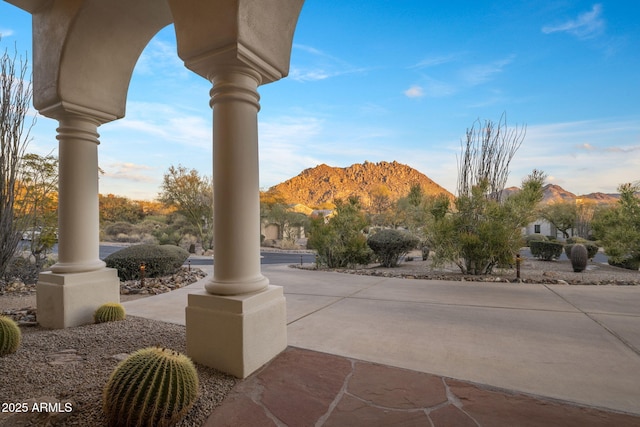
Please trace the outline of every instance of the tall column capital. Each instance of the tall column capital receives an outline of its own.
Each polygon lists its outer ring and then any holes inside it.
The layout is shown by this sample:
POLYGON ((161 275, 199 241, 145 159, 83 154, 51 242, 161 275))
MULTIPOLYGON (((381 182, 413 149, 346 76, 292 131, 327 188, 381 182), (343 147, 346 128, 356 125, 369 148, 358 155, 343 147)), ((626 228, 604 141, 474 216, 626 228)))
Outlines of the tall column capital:
POLYGON ((260 73, 247 66, 236 66, 216 67, 211 74, 211 81, 213 86, 210 92, 210 105, 213 109, 216 104, 224 102, 242 102, 247 103, 255 107, 257 113, 260 109, 260 96, 257 91, 258 86, 261 84, 262 78, 260 73))

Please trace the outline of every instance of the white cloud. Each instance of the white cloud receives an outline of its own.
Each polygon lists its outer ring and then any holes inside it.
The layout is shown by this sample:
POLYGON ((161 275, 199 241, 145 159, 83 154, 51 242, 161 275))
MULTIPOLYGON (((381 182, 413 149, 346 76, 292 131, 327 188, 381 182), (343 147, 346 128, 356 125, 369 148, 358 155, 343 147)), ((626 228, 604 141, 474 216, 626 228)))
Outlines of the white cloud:
POLYGON ((320 144, 316 139, 322 130, 322 120, 312 117, 281 117, 276 119, 259 123, 260 182, 262 186, 270 187, 286 180, 296 175, 306 168, 322 163, 320 159, 314 156, 314 149, 320 144))
POLYGON ((4 28, 0 28, 0 38, 13 36, 12 35, 14 34, 14 31, 10 29, 4 28))
POLYGON ((289 75, 288 78, 295 81, 302 82, 316 81, 323 80, 344 75, 366 72, 368 68, 358 67, 354 66, 346 61, 315 48, 306 45, 294 44, 289 75))
POLYGON ((581 39, 587 39, 597 37, 603 33, 606 25, 604 20, 602 17, 602 4, 595 4, 590 11, 579 14, 577 18, 569 20, 559 24, 545 26, 541 29, 543 33, 548 34, 559 32, 566 32, 581 39))
POLYGON ((120 163, 113 163, 104 168, 104 174, 103 176, 118 180, 125 180, 135 182, 139 182, 148 183, 157 181, 156 177, 140 173, 143 171, 155 171, 155 167, 127 162, 122 162, 120 163))
POLYGON ((473 86, 485 83, 490 80, 496 75, 503 72, 506 66, 512 63, 515 57, 513 54, 511 56, 485 64, 480 64, 474 65, 461 71, 460 75, 463 81, 467 84, 473 86))
POLYGON ((404 95, 410 98, 420 98, 424 96, 424 91, 422 87, 417 85, 413 85, 408 89, 404 91, 404 95))
POLYGON ((615 192, 618 184, 640 179, 640 156, 629 154, 640 152, 640 119, 625 119, 595 120, 528 126, 526 137, 512 164, 511 185, 518 185, 518 181, 534 168, 541 169, 554 178, 553 182, 576 194, 582 194, 594 192, 615 192))
POLYGON ((459 55, 457 54, 448 54, 450 55, 445 55, 429 57, 422 60, 416 64, 409 68, 428 68, 433 67, 455 61, 459 55))

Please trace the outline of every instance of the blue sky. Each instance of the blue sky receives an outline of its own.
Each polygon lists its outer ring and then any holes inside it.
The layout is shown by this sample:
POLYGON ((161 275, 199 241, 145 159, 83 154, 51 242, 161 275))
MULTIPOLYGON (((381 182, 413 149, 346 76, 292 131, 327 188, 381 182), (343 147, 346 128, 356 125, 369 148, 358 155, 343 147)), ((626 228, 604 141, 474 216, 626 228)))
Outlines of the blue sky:
MULTIPOLYGON (((512 164, 508 185, 517 185, 534 167, 546 171, 549 181, 575 193, 614 192, 620 183, 640 180, 640 4, 637 0, 583 1, 576 0, 498 1, 351 0, 347 1, 306 0, 294 38, 289 78, 260 87, 260 187, 267 188, 321 163, 342 167, 367 161, 396 161, 412 166, 451 191, 455 191, 460 140, 476 119, 497 121, 505 111, 509 126, 527 126, 527 135, 512 164)), ((208 105, 210 83, 184 68, 176 53, 174 29, 169 25, 152 40, 137 63, 129 93, 126 118, 101 126, 100 165, 105 172, 100 181, 100 192, 152 200, 159 191, 163 174, 173 164, 196 169, 207 176, 212 174, 211 111, 208 105)), ((31 54, 31 15, 5 2, 0 2, 0 48, 11 47, 16 43, 20 52, 31 54)), ((55 121, 40 117, 28 151, 46 154, 57 149, 55 121)))

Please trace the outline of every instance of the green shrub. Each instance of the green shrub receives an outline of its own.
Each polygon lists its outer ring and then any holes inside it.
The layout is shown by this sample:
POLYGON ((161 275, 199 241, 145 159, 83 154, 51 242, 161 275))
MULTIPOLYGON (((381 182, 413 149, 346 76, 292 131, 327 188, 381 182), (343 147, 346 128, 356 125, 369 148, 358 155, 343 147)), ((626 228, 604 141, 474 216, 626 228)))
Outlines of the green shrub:
POLYGON ((569 258, 571 262, 572 266, 574 272, 581 272, 585 270, 587 266, 589 257, 588 256, 587 248, 583 245, 578 243, 573 245, 571 249, 569 258))
POLYGON ((196 369, 188 357, 180 353, 165 348, 149 347, 135 352, 117 366, 103 390, 103 409, 107 417, 109 426, 150 426, 148 427, 175 425, 188 411, 195 401, 198 393, 198 378, 196 369))
POLYGON ((570 244, 574 244, 578 243, 583 244, 590 242, 588 240, 578 236, 574 236, 566 239, 566 243, 570 244))
MULTIPOLYGON (((596 243, 590 242, 585 240, 585 243, 581 243, 587 250, 588 257, 589 259, 593 259, 598 252, 600 247, 595 244, 596 243)), ((571 251, 574 244, 568 244, 564 246, 564 250, 566 255, 570 260, 571 256, 571 251)))
POLYGON ((362 231, 367 225, 367 220, 361 211, 358 199, 352 198, 347 203, 336 199, 336 214, 325 225, 324 218, 320 217, 312 220, 307 246, 317 251, 316 261, 318 265, 325 265, 330 268, 343 268, 370 263, 372 253, 367 244, 367 239, 362 231))
POLYGON ((15 352, 19 347, 21 340, 21 333, 20 329, 13 319, 9 318, 10 317, 0 315, 0 357, 15 352))
POLYGON ((539 234, 532 234, 525 236, 525 238, 524 238, 526 246, 530 246, 530 242, 535 241, 548 241, 548 239, 545 235, 539 234))
POLYGON ((132 224, 127 222, 116 222, 105 227, 105 233, 110 236, 127 235, 134 233, 136 227, 132 224))
POLYGON ((124 307, 118 303, 105 303, 96 310, 94 314, 94 323, 100 323, 124 320, 126 316, 124 307))
POLYGON ((118 276, 123 280, 130 280, 139 278, 140 274, 140 265, 145 264, 145 277, 155 277, 173 274, 182 266, 189 256, 187 251, 179 247, 171 245, 159 245, 144 244, 127 247, 109 255, 105 260, 107 267, 118 269, 118 276))
POLYGON ((418 239, 405 232, 392 229, 382 229, 368 238, 367 243, 375 255, 376 259, 384 267, 397 267, 400 257, 404 255, 417 246, 419 242, 418 239))
POLYGON ((616 262, 610 258, 608 260, 609 265, 611 265, 617 267, 636 271, 640 269, 640 259, 628 258, 620 262, 616 262))
POLYGON ((562 243, 549 241, 532 241, 530 244, 530 248, 532 255, 540 259, 548 261, 558 258, 562 253, 564 245, 562 243))

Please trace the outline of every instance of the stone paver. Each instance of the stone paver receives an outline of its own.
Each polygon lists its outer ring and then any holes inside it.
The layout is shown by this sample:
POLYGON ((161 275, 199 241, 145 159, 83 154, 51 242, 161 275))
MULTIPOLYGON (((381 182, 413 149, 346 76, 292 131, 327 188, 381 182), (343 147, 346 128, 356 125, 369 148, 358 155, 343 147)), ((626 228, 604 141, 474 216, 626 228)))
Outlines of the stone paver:
POLYGON ((603 426, 630 427, 640 425, 640 417, 626 414, 612 412, 488 388, 453 379, 296 348, 290 347, 260 371, 239 383, 220 406, 213 412, 205 425, 209 427, 241 426, 340 427, 378 426, 489 427, 545 427, 549 426, 578 427, 596 427, 603 426))

